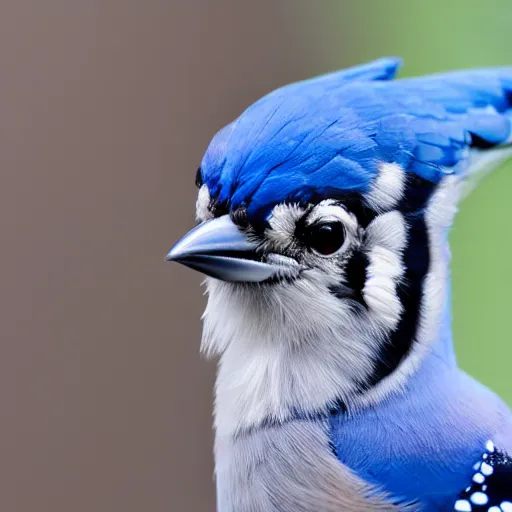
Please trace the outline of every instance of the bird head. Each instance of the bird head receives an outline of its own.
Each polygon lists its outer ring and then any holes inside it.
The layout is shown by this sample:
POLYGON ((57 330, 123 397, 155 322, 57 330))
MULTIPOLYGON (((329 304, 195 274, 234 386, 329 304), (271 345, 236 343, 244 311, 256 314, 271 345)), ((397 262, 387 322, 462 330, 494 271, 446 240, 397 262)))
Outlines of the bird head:
POLYGON ((445 301, 449 254, 446 242, 462 184, 466 181, 475 152, 502 144, 510 134, 510 122, 502 113, 507 107, 506 88, 498 75, 450 74, 415 79, 391 81, 399 65, 398 59, 383 59, 373 63, 283 87, 257 101, 212 139, 197 173, 197 226, 172 248, 167 257, 206 274, 209 300, 205 315, 205 348, 221 354, 236 342, 258 347, 283 346, 290 352, 304 346, 338 360, 347 378, 338 394, 351 395, 370 388, 394 372, 413 352, 414 343, 426 347, 434 338, 445 301))

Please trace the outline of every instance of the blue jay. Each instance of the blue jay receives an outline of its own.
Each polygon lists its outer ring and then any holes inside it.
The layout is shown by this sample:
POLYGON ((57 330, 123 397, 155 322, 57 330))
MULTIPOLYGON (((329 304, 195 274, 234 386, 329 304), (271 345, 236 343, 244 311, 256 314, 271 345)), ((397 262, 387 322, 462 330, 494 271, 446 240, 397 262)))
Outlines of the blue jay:
POLYGON ((512 154, 512 68, 473 70, 394 80, 400 59, 388 58, 283 87, 257 101, 213 137, 197 173, 197 226, 175 245, 166 257, 206 274, 207 301, 201 349, 219 359, 215 393, 215 465, 219 512, 394 511, 398 510, 511 512, 512 504, 512 415, 499 397, 458 368, 452 344, 448 234, 459 201, 481 176, 512 154))

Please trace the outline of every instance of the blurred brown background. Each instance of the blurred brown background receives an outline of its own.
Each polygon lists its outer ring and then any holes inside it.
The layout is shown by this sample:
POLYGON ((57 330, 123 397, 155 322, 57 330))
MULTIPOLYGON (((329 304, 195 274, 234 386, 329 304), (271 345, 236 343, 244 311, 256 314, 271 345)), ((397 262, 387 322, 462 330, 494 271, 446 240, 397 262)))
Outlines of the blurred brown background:
MULTIPOLYGON (((163 261, 168 248, 193 225, 196 168, 212 135, 261 94, 288 82, 394 52, 408 58, 409 72, 498 63, 505 38, 494 35, 481 42, 474 28, 485 10, 485 26, 508 35, 504 0, 489 0, 479 12, 466 8, 477 0, 451 4, 458 21, 456 32, 440 25, 452 23, 445 2, 372 1, 238 0, 4 0, 0 5, 0 215, 2 245, 0 379, 0 512, 199 512, 215 510, 212 469, 211 392, 215 367, 198 356, 203 301, 198 274, 163 261)), ((500 344, 500 335, 490 337, 481 353, 467 351, 478 370, 486 352, 489 379, 506 379, 509 362, 487 357, 493 343, 500 344)), ((489 219, 509 219, 512 211, 496 211, 511 202, 490 200, 486 210, 489 219)), ((487 292, 477 297, 490 308, 497 282, 486 278, 487 292)), ((476 331, 473 314, 462 318, 467 337, 476 331)), ((485 254, 477 246, 471 242, 472 258, 485 254)), ((512 246, 499 252, 507 262, 512 246)), ((468 237, 476 231, 467 223, 468 237)), ((495 181, 495 189, 508 190, 495 181)), ((487 264, 499 269, 497 260, 487 264)))

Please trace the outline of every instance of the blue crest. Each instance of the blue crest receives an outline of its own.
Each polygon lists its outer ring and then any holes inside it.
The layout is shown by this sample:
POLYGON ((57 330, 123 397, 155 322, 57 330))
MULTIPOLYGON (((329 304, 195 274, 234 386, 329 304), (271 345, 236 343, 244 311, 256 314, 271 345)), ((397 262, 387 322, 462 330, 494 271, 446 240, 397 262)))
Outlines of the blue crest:
POLYGON ((267 95, 252 105, 235 120, 216 134, 208 148, 201 165, 202 178, 215 198, 232 209, 242 206, 247 208, 249 216, 264 218, 275 204, 285 201, 306 202, 353 192, 363 193, 369 189, 383 162, 397 163, 407 171, 436 184, 445 174, 464 172, 470 148, 484 149, 509 142, 511 131, 510 109, 512 100, 512 68, 502 68, 456 72, 392 81, 400 63, 399 59, 388 58, 283 87, 267 95))

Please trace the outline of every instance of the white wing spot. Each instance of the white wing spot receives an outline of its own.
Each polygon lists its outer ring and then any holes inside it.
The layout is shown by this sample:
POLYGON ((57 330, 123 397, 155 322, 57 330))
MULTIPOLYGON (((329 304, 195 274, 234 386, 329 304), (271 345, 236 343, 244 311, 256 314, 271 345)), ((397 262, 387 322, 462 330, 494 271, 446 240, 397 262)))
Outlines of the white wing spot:
POLYGON ((485 493, 481 492, 476 492, 471 495, 470 499, 473 504, 482 506, 487 504, 489 500, 488 496, 485 493))
POLYGON ((483 484, 485 480, 485 477, 480 473, 476 473, 473 477, 473 481, 479 484, 483 484))
MULTIPOLYGON (((488 506, 492 496, 489 496, 487 492, 489 486, 486 483, 486 477, 491 476, 494 472, 493 462, 492 457, 496 450, 494 443, 489 440, 485 446, 487 451, 481 457, 481 461, 475 463, 473 467, 476 472, 472 479, 474 484, 466 488, 464 493, 456 503, 454 510, 458 511, 467 510, 467 504, 476 506, 479 510, 483 507, 488 506)), ((487 508, 487 512, 512 512, 512 503, 506 501, 497 506, 492 504, 487 508)))
POLYGON ((455 510, 458 512, 470 512, 472 511, 472 507, 470 502, 466 500, 458 500, 455 504, 455 510))
POLYGON ((485 462, 483 462, 481 466, 481 471, 484 476, 488 476, 492 475, 494 471, 493 467, 485 462))

